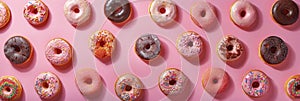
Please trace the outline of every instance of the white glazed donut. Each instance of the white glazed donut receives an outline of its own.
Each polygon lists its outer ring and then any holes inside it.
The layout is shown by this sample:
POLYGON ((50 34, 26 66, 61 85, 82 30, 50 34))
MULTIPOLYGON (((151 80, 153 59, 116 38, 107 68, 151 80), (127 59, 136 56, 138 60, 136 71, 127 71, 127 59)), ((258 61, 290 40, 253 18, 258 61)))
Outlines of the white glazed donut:
POLYGON ((153 0, 150 6, 149 11, 150 14, 153 21, 157 23, 157 24, 161 26, 165 26, 169 24, 174 21, 175 17, 176 19, 177 13, 176 4, 171 0, 153 0))
POLYGON ((193 58, 200 55, 202 53, 204 44, 203 43, 201 36, 197 33, 193 31, 189 31, 185 32, 178 37, 176 43, 176 47, 179 53, 184 56, 188 58, 193 58))
POLYGON ((85 96, 91 96, 100 91, 100 90, 102 86, 102 81, 100 76, 95 69, 89 68, 83 68, 76 71, 76 84, 81 93, 85 96))
POLYGON ((175 68, 170 68, 166 70, 162 73, 161 74, 159 78, 159 86, 161 91, 166 95, 176 95, 181 94, 184 90, 187 84, 188 80, 188 79, 184 74, 184 73, 179 70, 175 68))
POLYGON ((191 17, 193 22, 198 26, 202 28, 210 28, 215 22, 216 20, 217 22, 216 11, 214 7, 214 6, 207 2, 203 1, 200 1, 196 3, 191 7, 190 14, 191 17))
POLYGON ((70 23, 74 26, 78 26, 86 22, 87 22, 90 17, 92 12, 91 11, 90 3, 88 1, 84 0, 67 0, 65 3, 64 8, 64 12, 65 16, 70 23))
POLYGON ((130 101, 139 100, 141 96, 143 93, 143 87, 144 87, 142 83, 139 78, 131 74, 127 74, 120 76, 117 80, 115 84, 115 92, 120 99, 124 101, 130 101))
POLYGON ((232 5, 230 13, 231 19, 235 24, 242 28, 248 28, 252 26, 256 21, 257 17, 257 13, 256 10, 251 3, 246 0, 239 0, 237 1, 232 5))

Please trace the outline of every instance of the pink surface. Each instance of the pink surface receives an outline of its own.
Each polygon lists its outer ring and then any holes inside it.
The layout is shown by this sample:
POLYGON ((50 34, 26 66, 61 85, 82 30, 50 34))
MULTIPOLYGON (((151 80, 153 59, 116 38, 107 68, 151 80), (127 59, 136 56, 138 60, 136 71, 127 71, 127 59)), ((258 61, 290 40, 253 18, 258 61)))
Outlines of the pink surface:
MULTIPOLYGON (((17 77, 23 85, 24 93, 21 100, 40 100, 34 89, 34 78, 41 72, 51 71, 59 76, 63 84, 63 91, 59 100, 76 101, 81 101, 89 98, 84 98, 76 88, 74 71, 78 69, 87 67, 96 68, 104 81, 104 87, 98 97, 90 100, 118 100, 114 92, 114 85, 115 81, 119 75, 130 72, 140 77, 147 89, 145 94, 144 99, 149 101, 158 100, 166 100, 175 99, 165 97, 156 84, 157 84, 159 74, 167 67, 174 67, 179 68, 189 77, 191 85, 186 94, 180 96, 180 100, 212 100, 213 98, 206 93, 202 88, 201 79, 203 73, 207 68, 214 67, 224 68, 228 73, 231 79, 231 83, 226 92, 214 100, 275 100, 280 101, 287 100, 291 100, 284 92, 284 84, 287 78, 293 75, 298 74, 297 63, 300 63, 299 54, 296 54, 296 50, 300 50, 297 41, 300 37, 300 25, 290 28, 284 28, 275 23, 270 16, 271 7, 275 0, 249 0, 257 9, 259 17, 257 25, 252 30, 243 30, 236 26, 230 19, 229 13, 231 5, 235 0, 207 0, 217 8, 218 15, 221 26, 213 31, 206 32, 198 27, 190 20, 189 13, 189 7, 197 0, 174 0, 178 6, 179 15, 177 21, 179 22, 172 26, 164 28, 157 26, 151 19, 148 13, 148 8, 151 0, 133 0, 134 17, 126 26, 117 26, 106 20, 103 11, 104 0, 99 0, 91 1, 93 6, 93 16, 90 21, 86 25, 76 29, 65 19, 63 9, 65 0, 60 0, 56 1, 48 0, 44 1, 50 10, 50 16, 46 25, 39 27, 31 26, 25 19, 22 13, 24 4, 27 2, 23 0, 19 1, 9 0, 5 1, 10 8, 12 13, 12 19, 8 26, 0 30, 0 50, 2 50, 7 39, 15 35, 21 35, 27 37, 34 47, 34 55, 33 60, 28 66, 22 67, 14 67, 6 58, 3 51, 0 51, 0 76, 7 75, 13 75, 17 77), (260 41, 271 35, 280 36, 287 44, 289 48, 289 52, 287 60, 281 65, 276 67, 272 67, 261 61, 258 55, 258 48, 260 41), (54 68, 47 60, 44 54, 45 47, 50 40, 58 37, 64 38, 69 41, 73 46, 75 50, 73 65, 63 70, 54 68), (118 41, 117 45, 117 49, 111 60, 107 61, 102 61, 94 58, 88 48, 88 39, 89 35, 99 29, 107 29, 114 33, 118 41), (197 31, 205 40, 206 50, 200 57, 200 64, 198 60, 188 60, 180 56, 177 52, 174 44, 178 35, 189 30, 197 31), (263 71, 270 77, 272 85, 270 92, 266 95, 260 98, 250 98, 243 93, 240 85, 244 74, 251 69, 258 69, 263 71), (162 42, 163 51, 160 57, 148 64, 139 59, 133 50, 133 46, 135 39, 143 33, 150 33, 158 35, 162 42), (246 52, 242 58, 235 62, 226 65, 217 57, 215 48, 222 35, 232 34, 240 39, 244 44, 246 52)), ((300 5, 299 1, 295 0, 300 5)))

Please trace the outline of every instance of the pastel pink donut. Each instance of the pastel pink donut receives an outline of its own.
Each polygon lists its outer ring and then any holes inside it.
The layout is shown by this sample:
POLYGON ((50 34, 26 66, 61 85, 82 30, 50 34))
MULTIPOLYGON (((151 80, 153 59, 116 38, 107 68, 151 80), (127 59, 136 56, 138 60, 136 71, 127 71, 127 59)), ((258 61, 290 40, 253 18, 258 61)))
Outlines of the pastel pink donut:
POLYGON ((34 87, 36 92, 40 97, 43 100, 48 100, 53 99, 58 96, 61 91, 62 86, 61 82, 57 76, 53 73, 49 72, 45 72, 40 74, 36 77, 35 82, 35 83, 34 87))
POLYGON ((102 86, 102 81, 100 76, 95 69, 89 68, 83 68, 76 71, 76 76, 75 74, 76 78, 76 83, 77 87, 84 96, 92 96, 98 93, 100 90, 102 86))
POLYGON ((25 18, 30 24, 35 25, 39 25, 47 21, 48 15, 49 14, 48 7, 40 0, 31 0, 24 6, 24 10, 23 13, 25 18))
POLYGON ((153 0, 149 8, 149 12, 151 17, 153 21, 157 23, 158 25, 162 26, 166 26, 173 22, 177 15, 177 8, 175 3, 171 0, 153 0))
POLYGON ((270 82, 268 76, 263 72, 259 70, 252 70, 248 72, 244 77, 241 86, 242 84, 242 88, 245 93, 246 94, 251 97, 260 97, 266 94, 270 88, 270 82))
POLYGON ((77 26, 82 24, 86 22, 87 22, 90 17, 92 12, 91 11, 90 3, 88 1, 84 0, 67 0, 64 5, 64 14, 66 18, 73 26, 77 26))
POLYGON ((66 40, 59 38, 54 38, 56 39, 52 39, 48 44, 46 48, 46 49, 45 53, 46 57, 51 64, 55 66, 60 66, 64 65, 68 63, 72 60, 72 47, 66 40))
POLYGON ((236 25, 242 28, 248 28, 250 27, 256 22, 257 18, 257 12, 255 8, 251 3, 246 0, 239 0, 237 1, 232 5, 230 13, 231 19, 236 25))
POLYGON ((2 1, 0 1, 0 28, 1 28, 8 24, 8 22, 9 22, 11 17, 11 13, 9 7, 6 5, 7 4, 2 1))
POLYGON ((200 1, 196 3, 191 7, 190 14, 191 17, 193 22, 198 26, 202 28, 210 28, 217 20, 216 14, 216 10, 215 10, 214 6, 207 2, 203 1, 200 1))

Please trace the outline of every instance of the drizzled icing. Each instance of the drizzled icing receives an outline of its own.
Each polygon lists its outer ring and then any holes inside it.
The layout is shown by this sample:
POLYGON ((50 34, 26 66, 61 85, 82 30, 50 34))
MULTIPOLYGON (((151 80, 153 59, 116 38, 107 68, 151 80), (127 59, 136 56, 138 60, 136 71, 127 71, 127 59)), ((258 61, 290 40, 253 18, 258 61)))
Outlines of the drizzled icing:
POLYGON ((10 16, 10 10, 6 4, 4 2, 0 1, 0 28, 4 27, 8 22, 10 19, 11 14, 10 16))
POLYGON ((219 42, 218 49, 218 53, 220 58, 225 61, 232 61, 238 59, 242 54, 244 50, 242 45, 241 43, 236 37, 229 35, 230 36, 226 36, 219 42))
POLYGON ((202 52, 203 48, 203 43, 201 39, 201 36, 195 32, 191 31, 187 31, 189 32, 186 32, 179 36, 177 40, 176 47, 177 49, 183 56, 188 57, 196 56, 200 54, 202 52))
POLYGON ((35 80, 35 89, 37 93, 40 97, 42 99, 51 99, 57 95, 58 95, 58 92, 59 94, 61 88, 61 84, 59 78, 54 74, 50 72, 44 72, 46 73, 42 73, 37 76, 35 80))
POLYGON ((300 76, 298 75, 292 77, 290 77, 292 78, 288 80, 286 85, 286 87, 287 85, 286 90, 288 94, 289 95, 293 97, 300 97, 300 89, 299 91, 300 87, 299 89, 300 83, 300 76))
POLYGON ((138 99, 142 94, 143 89, 143 85, 139 78, 138 78, 135 76, 131 74, 126 74, 124 75, 119 77, 115 84, 115 91, 117 95, 121 100, 126 101, 133 101, 138 99))
POLYGON ((23 12, 24 16, 28 22, 34 25, 38 25, 46 21, 48 17, 48 8, 42 1, 38 0, 31 0, 24 6, 24 10, 23 12))
POLYGON ((173 68, 171 68, 165 71, 160 75, 159 82, 159 86, 162 92, 166 95, 174 95, 182 93, 187 83, 187 78, 180 70, 173 68))
POLYGON ((262 72, 257 70, 251 70, 253 71, 249 71, 245 76, 242 82, 242 87, 245 93, 250 96, 255 97, 259 97, 263 95, 268 91, 270 86, 269 84, 269 80, 267 76, 262 72))
POLYGON ((135 50, 138 56, 143 59, 148 60, 150 60, 158 56, 161 50, 161 44, 159 39, 156 35, 152 34, 146 34, 144 35, 143 35, 136 40, 135 46, 135 50))
POLYGON ((56 39, 52 39, 48 44, 46 48, 46 49, 45 53, 46 57, 51 64, 58 66, 64 65, 68 63, 70 60, 71 62, 72 56, 72 48, 70 44, 68 42, 63 39, 59 38, 54 38, 56 39))
POLYGON ((101 58, 103 58, 108 57, 112 55, 112 52, 115 46, 115 38, 112 33, 106 30, 101 30, 103 31, 98 31, 96 32, 91 36, 89 42, 90 40, 90 49, 96 57, 101 58))
POLYGON ((18 80, 15 77, 11 76, 2 76, 0 79, 0 99, 3 100, 15 100, 19 98, 21 96, 22 92, 22 87, 18 80), (9 91, 7 90, 8 88, 9 90, 9 91))

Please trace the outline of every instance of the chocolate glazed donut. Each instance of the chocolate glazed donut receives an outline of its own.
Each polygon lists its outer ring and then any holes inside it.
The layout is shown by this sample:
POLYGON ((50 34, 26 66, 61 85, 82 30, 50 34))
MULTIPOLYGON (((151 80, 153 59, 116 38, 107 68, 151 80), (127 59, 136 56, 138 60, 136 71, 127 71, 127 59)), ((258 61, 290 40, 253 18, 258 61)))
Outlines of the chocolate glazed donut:
POLYGON ((150 60, 156 57, 160 54, 161 48, 161 44, 159 39, 156 35, 150 34, 147 34, 143 35, 136 40, 135 46, 135 50, 136 52, 139 57, 145 60, 150 60))
POLYGON ((294 1, 290 0, 278 0, 273 6, 272 11, 272 15, 275 21, 281 25, 290 25, 296 22, 298 18, 299 14, 299 10, 297 5, 294 1))
POLYGON ((131 6, 128 0, 107 0, 105 4, 104 10, 105 14, 106 17, 111 21, 116 23, 120 23, 125 21, 130 17, 131 11, 131 6))
POLYGON ((30 57, 32 53, 32 47, 29 41, 23 37, 21 36, 15 36, 13 37, 12 37, 5 43, 4 50, 5 55, 9 61, 15 64, 22 64, 26 62, 30 57))
POLYGON ((260 55, 265 62, 269 64, 278 64, 285 60, 286 56, 287 58, 288 52, 288 48, 284 41, 280 38, 276 36, 271 36, 263 40, 262 44, 261 42, 260 51, 260 55))

